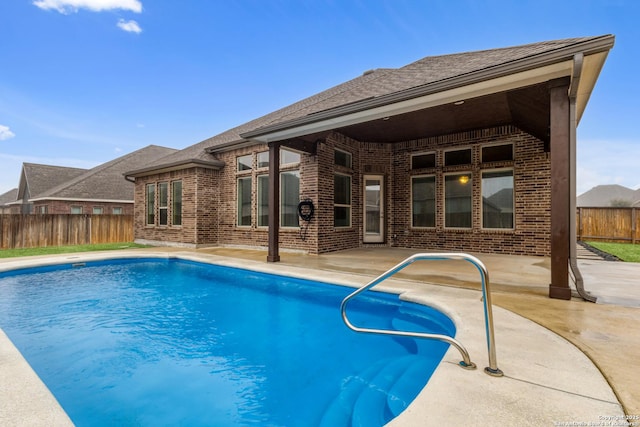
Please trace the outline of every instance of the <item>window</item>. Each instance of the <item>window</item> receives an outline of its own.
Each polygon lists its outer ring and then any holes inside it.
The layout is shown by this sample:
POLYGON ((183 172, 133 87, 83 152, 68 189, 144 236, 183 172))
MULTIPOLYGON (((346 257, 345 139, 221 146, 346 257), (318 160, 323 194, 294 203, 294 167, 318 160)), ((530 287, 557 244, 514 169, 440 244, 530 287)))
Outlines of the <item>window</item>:
POLYGON ((70 209, 70 213, 73 214, 82 214, 82 206, 71 206, 70 209))
POLYGON ((103 214, 103 207, 93 207, 92 212, 95 215, 99 215, 103 214))
POLYGON ((466 148, 468 149, 444 151, 444 165, 447 166, 464 165, 471 164, 472 157, 471 154, 471 148, 466 148))
POLYGON ((37 207, 37 212, 40 214, 47 214, 48 212, 48 205, 41 205, 37 207))
POLYGON ((470 173, 463 173, 459 174, 445 175, 445 227, 458 228, 471 228, 472 222, 472 177, 470 173))
POLYGON ((416 154, 411 156, 411 169, 416 170, 414 169, 433 168, 436 166, 436 153, 425 153, 423 154, 416 154))
POLYGON ((296 227, 299 225, 297 211, 297 206, 299 202, 299 171, 290 171, 280 173, 280 196, 281 204, 280 208, 281 222, 281 227, 296 227))
POLYGON ((265 152, 261 152, 257 153, 257 168, 268 168, 269 166, 269 153, 270 152, 266 151, 265 152))
POLYGON ((336 149, 334 152, 334 163, 339 166, 342 166, 348 168, 352 168, 352 154, 347 152, 336 149))
POLYGON ((237 226, 251 226, 251 194, 252 180, 250 176, 246 177, 242 177, 237 179, 237 226))
POLYGON ((123 213, 123 208, 121 207, 113 207, 112 210, 112 214, 115 215, 122 215, 123 213))
POLYGON ((268 204, 269 182, 268 175, 259 175, 257 178, 258 187, 257 192, 258 203, 257 210, 257 226, 268 226, 268 204))
POLYGON ((412 178, 412 227, 435 227, 436 211, 436 201, 435 197, 436 189, 436 182, 434 176, 418 176, 412 178))
POLYGON ((300 154, 298 153, 286 150, 282 149, 284 150, 280 150, 280 161, 281 165, 285 165, 298 164, 300 161, 300 154))
POLYGON ((146 184, 146 211, 147 222, 146 220, 147 225, 155 225, 155 184, 146 184))
POLYGON ((482 162, 486 163, 488 162, 507 161, 511 161, 514 159, 513 150, 513 144, 509 143, 510 144, 491 145, 483 146, 481 150, 482 162))
POLYGON ((482 212, 483 228, 492 229, 514 229, 514 181, 513 170, 505 170, 501 171, 482 172, 482 212))
POLYGON ((172 215, 172 219, 171 223, 175 226, 182 226, 182 181, 173 181, 171 184, 172 188, 171 207, 172 215))
POLYGON ((168 225, 168 182, 162 182, 158 184, 158 205, 159 221, 159 225, 168 225))
POLYGON ((241 156, 237 157, 237 171, 239 172, 246 171, 250 171, 252 168, 252 155, 243 155, 245 156, 241 156))
POLYGON ((334 227, 351 227, 351 176, 338 174, 334 174, 334 227))

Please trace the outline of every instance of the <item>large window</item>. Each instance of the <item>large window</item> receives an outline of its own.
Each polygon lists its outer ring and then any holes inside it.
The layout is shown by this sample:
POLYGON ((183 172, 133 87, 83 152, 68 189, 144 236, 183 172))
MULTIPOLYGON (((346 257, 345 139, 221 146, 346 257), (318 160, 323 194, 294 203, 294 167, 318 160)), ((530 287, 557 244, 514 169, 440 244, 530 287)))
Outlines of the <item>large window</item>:
POLYGON ((351 227, 351 175, 334 174, 334 227, 351 227))
POLYGON ((269 203, 268 199, 269 189, 269 179, 268 175, 259 175, 257 178, 258 187, 257 192, 257 226, 264 227, 268 226, 268 210, 269 203))
POLYGON ((280 208, 281 224, 282 227, 296 227, 299 225, 297 211, 297 207, 300 198, 299 193, 300 184, 299 181, 299 171, 289 171, 280 173, 280 196, 281 204, 280 208))
POLYGON ((471 173, 460 173, 460 174, 445 175, 445 227, 454 228, 471 228, 472 222, 472 178, 471 173))
POLYGON ((172 187, 172 196, 171 200, 172 212, 172 225, 177 226, 182 225, 182 181, 174 181, 171 183, 172 187))
POLYGON ((251 191, 252 181, 251 176, 237 178, 237 226, 251 226, 251 191))
POLYGON ((412 178, 412 227, 435 227, 436 223, 436 182, 434 176, 417 176, 412 178))
POLYGON ((159 225, 168 225, 168 182, 162 182, 158 184, 158 205, 159 221, 159 225))
POLYGON ((482 173, 482 212, 483 228, 492 229, 514 229, 514 183, 513 170, 503 170, 501 171, 491 171, 482 173))
POLYGON ((155 225, 155 194, 156 184, 146 184, 146 221, 147 225, 155 225))

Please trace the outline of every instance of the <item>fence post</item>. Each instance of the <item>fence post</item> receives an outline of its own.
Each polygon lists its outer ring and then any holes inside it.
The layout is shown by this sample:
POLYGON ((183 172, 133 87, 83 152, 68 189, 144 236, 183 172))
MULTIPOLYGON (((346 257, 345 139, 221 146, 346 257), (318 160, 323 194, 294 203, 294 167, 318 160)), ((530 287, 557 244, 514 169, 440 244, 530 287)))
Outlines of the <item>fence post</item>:
POLYGON ((636 228, 637 218, 637 211, 635 207, 631 207, 631 236, 632 244, 635 244, 636 242, 637 226, 636 228))
POLYGON ((578 207, 578 233, 577 240, 580 241, 582 240, 582 228, 583 230, 582 223, 582 207, 578 207))

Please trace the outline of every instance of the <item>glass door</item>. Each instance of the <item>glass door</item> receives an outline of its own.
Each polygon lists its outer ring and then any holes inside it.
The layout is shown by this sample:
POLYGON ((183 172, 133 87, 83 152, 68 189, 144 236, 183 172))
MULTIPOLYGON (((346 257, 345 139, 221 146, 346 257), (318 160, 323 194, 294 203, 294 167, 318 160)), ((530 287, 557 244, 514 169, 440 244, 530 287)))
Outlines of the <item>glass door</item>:
POLYGON ((384 177, 380 175, 364 175, 364 228, 363 241, 367 243, 379 243, 384 242, 384 177))

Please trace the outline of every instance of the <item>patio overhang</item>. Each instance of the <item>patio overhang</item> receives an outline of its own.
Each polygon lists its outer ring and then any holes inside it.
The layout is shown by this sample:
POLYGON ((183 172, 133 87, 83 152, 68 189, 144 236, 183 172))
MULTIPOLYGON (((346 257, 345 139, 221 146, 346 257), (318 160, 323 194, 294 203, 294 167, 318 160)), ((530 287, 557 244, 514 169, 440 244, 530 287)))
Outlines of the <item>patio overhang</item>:
POLYGON ((614 36, 604 36, 583 44, 518 61, 390 94, 366 99, 260 128, 241 134, 244 139, 265 143, 300 139, 310 141, 331 131, 337 131, 359 141, 376 142, 396 142, 494 126, 512 124, 548 143, 549 139, 549 97, 548 82, 573 75, 574 55, 580 54, 584 56, 582 75, 576 93, 576 117, 579 122, 614 39, 614 36))

